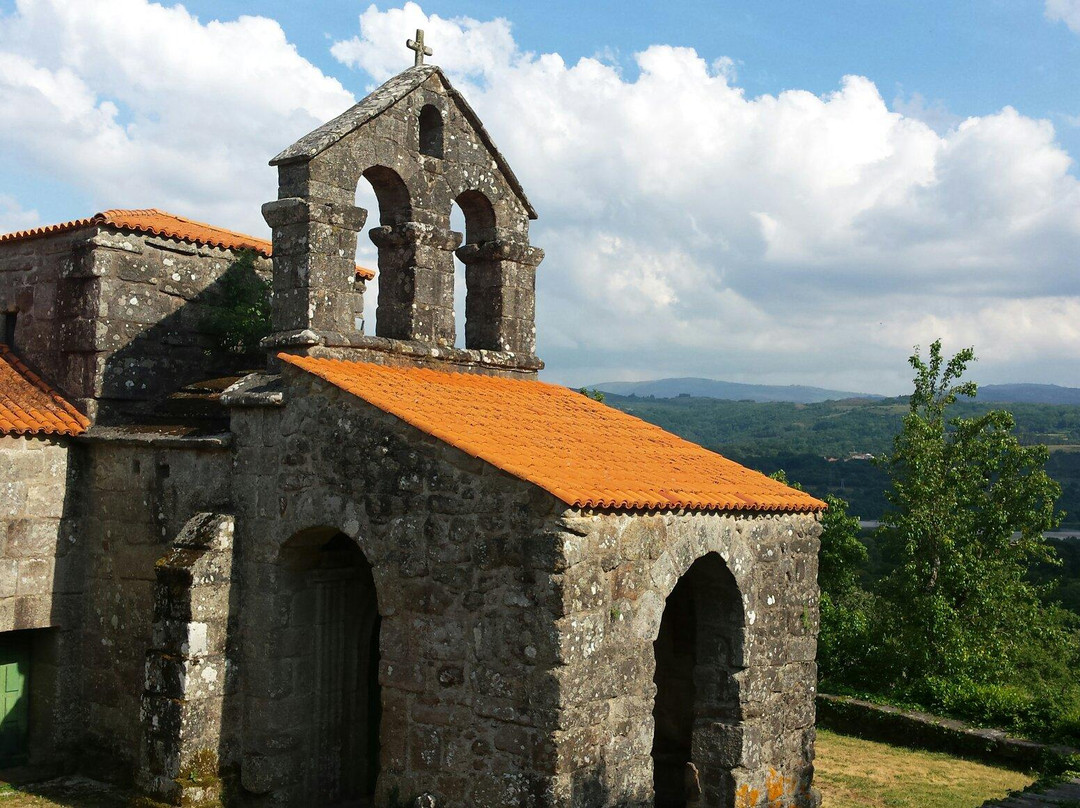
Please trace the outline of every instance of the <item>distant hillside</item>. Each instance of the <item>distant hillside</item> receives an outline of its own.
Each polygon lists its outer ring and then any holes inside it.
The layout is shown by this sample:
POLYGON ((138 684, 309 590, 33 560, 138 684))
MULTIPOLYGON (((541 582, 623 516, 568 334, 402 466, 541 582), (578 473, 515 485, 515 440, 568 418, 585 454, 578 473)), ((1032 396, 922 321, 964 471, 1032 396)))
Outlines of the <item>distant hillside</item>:
POLYGON ((1041 404, 1070 405, 1080 405, 1080 389, 1046 384, 1003 384, 999 385, 979 385, 977 400, 981 402, 1010 402, 1041 404))
POLYGON ((588 386, 604 392, 624 396, 671 398, 685 396, 736 401, 810 403, 856 398, 875 399, 879 396, 807 386, 790 385, 786 386, 745 384, 702 378, 669 378, 639 382, 608 382, 588 386))
MULTIPOLYGON (((862 458, 888 452, 909 406, 904 398, 852 399, 812 403, 730 401, 713 398, 631 398, 609 393, 607 403, 768 474, 781 468, 815 495, 837 494, 852 502, 852 512, 866 519, 878 519, 885 507, 884 492, 886 485, 884 470, 862 458)), ((980 398, 976 401, 962 400, 955 405, 955 415, 974 417, 995 408, 1007 408, 1016 418, 1016 433, 1024 444, 1047 444, 1052 450, 1048 471, 1063 487, 1059 508, 1067 512, 1066 524, 1070 527, 1080 526, 1080 405, 1013 402, 1005 405, 980 398)))

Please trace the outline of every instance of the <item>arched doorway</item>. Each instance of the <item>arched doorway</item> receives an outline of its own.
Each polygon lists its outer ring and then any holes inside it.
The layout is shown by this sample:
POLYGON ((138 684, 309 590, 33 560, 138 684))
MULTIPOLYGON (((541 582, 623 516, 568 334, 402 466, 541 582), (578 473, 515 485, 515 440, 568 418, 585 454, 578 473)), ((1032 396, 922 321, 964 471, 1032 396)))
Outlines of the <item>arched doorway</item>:
POLYGON ((699 750, 711 749, 728 727, 737 727, 741 719, 736 672, 742 668, 743 610, 736 582, 719 554, 711 553, 697 560, 679 581, 667 599, 658 635, 654 644, 656 696, 654 706, 654 732, 653 749, 655 808, 687 808, 691 806, 727 808, 734 805, 734 782, 730 771, 739 761, 719 761, 717 755, 710 751, 706 765, 699 750))
POLYGON ((334 529, 318 528, 296 535, 283 549, 283 560, 293 582, 289 630, 299 637, 300 655, 292 661, 294 686, 307 691, 310 709, 306 711, 305 792, 312 805, 360 804, 374 796, 378 774, 381 701, 378 680, 380 621, 375 587, 370 565, 353 539, 334 529))

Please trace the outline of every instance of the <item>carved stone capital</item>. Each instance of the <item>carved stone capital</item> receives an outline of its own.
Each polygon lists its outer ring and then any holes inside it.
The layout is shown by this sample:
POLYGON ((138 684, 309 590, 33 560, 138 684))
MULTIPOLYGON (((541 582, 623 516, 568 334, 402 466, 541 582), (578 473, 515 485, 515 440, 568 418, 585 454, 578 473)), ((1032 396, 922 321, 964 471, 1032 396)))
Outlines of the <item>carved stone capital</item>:
POLYGON ((299 197, 290 197, 266 203, 262 207, 263 218, 273 228, 294 224, 316 222, 358 231, 363 228, 367 218, 367 210, 348 204, 316 199, 307 200, 299 197))
POLYGON ((465 265, 491 261, 511 261, 529 266, 537 266, 543 260, 544 254, 543 250, 531 246, 526 243, 499 239, 475 244, 466 244, 456 250, 455 254, 465 265))

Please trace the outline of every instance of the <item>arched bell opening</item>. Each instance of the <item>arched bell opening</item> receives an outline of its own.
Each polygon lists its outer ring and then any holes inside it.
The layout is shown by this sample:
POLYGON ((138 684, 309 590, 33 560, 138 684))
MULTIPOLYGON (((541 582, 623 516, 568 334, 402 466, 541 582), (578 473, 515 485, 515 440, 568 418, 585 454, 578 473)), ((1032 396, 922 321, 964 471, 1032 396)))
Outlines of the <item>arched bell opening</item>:
MULTIPOLYGON (((492 251, 497 235, 495 209, 484 193, 475 190, 467 190, 455 199, 455 210, 460 211, 459 218, 465 234, 465 243, 458 253, 458 261, 467 261, 461 272, 463 279, 464 306, 455 305, 455 313, 463 310, 464 320, 463 334, 465 348, 481 350, 502 350, 499 340, 499 319, 502 305, 503 285, 500 263, 492 251)), ((455 300, 461 295, 455 282, 455 300)))
POLYGON ((297 754, 303 755, 304 791, 311 805, 354 805, 374 797, 379 770, 381 714, 381 694, 378 679, 381 624, 372 568, 354 539, 334 528, 319 527, 297 533, 284 547, 281 554, 282 578, 290 600, 288 629, 296 654, 285 662, 291 670, 295 697, 304 701, 295 714, 303 717, 302 735, 308 740, 297 754))
MULTIPOLYGON (((356 193, 356 205, 369 210, 368 223, 375 219, 371 215, 372 197, 378 210, 378 224, 368 227, 368 241, 375 245, 375 253, 378 269, 375 280, 368 282, 365 299, 376 299, 376 307, 364 306, 368 315, 374 314, 374 323, 365 325, 365 332, 394 339, 407 339, 409 335, 409 314, 413 301, 413 276, 409 269, 414 260, 414 251, 402 234, 402 226, 412 219, 412 205, 408 187, 394 170, 383 166, 374 166, 364 171, 356 193)), ((357 235, 357 264, 364 265, 372 260, 371 250, 357 235)))
POLYGON ((719 555, 711 553, 697 560, 679 581, 667 599, 654 650, 656 665, 654 679, 655 684, 653 757, 655 808, 733 808, 735 797, 733 770, 742 760, 726 759, 714 750, 718 748, 741 748, 739 688, 735 675, 741 669, 744 635, 742 602, 735 579, 719 555))

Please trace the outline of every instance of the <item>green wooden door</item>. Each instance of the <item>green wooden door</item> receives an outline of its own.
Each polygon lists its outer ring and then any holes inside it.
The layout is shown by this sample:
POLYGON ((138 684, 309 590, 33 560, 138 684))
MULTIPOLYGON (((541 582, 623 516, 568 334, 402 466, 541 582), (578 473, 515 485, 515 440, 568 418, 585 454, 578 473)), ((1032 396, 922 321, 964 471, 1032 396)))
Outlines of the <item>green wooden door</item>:
POLYGON ((24 762, 26 756, 29 721, 29 677, 30 659, 28 643, 22 637, 0 635, 0 767, 24 762))

